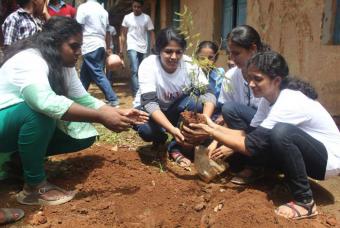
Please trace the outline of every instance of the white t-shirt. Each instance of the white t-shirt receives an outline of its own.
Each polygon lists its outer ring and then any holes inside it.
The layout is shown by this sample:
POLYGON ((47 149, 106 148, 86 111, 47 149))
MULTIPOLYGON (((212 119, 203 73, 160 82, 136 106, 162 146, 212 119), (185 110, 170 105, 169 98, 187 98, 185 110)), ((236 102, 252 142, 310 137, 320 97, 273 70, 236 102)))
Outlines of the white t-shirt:
POLYGON ((202 70, 197 66, 191 63, 191 58, 185 55, 184 55, 180 61, 179 66, 175 72, 170 74, 165 71, 161 65, 160 61, 159 56, 155 55, 151 55, 143 60, 139 68, 138 74, 139 76, 139 89, 137 93, 136 97, 134 101, 134 108, 140 105, 141 94, 152 92, 156 92, 158 100, 159 105, 162 110, 166 110, 176 99, 183 95, 184 88, 191 85, 192 81, 190 77, 190 73, 193 72, 198 75, 198 81, 203 84, 207 85, 209 84, 208 80, 202 70))
POLYGON ((114 26, 109 25, 109 29, 108 31, 110 35, 110 49, 114 50, 112 49, 114 49, 113 39, 113 35, 114 37, 117 33, 116 30, 114 26))
POLYGON ((137 16, 135 16, 133 12, 132 13, 125 15, 122 24, 122 26, 127 28, 128 29, 127 34, 127 50, 134 50, 141 53, 146 53, 147 51, 147 46, 148 42, 147 37, 147 31, 153 30, 154 28, 153 24, 150 18, 147 14, 142 13, 141 15, 137 16))
POLYGON ((326 177, 336 175, 340 173, 340 133, 334 121, 330 115, 320 103, 307 97, 301 92, 288 89, 283 89, 276 101, 270 109, 269 102, 263 102, 259 105, 258 110, 254 118, 259 117, 257 118, 265 117, 262 123, 256 126, 252 121, 254 127, 260 126, 271 130, 278 122, 288 123, 296 126, 320 142, 324 144, 328 153, 328 158, 326 170, 326 177))
POLYGON ((105 38, 107 30, 109 32, 109 25, 108 12, 95 0, 87 0, 87 2, 80 5, 77 10, 76 20, 83 25, 83 37, 82 54, 84 55, 102 47, 106 48, 105 38))
POLYGON ((254 97, 252 90, 249 88, 248 83, 244 80, 241 69, 237 67, 233 67, 226 72, 225 77, 223 80, 220 94, 218 100, 219 103, 223 104, 226 102, 235 102, 249 106, 255 108, 257 108, 260 101, 260 98, 258 98, 254 97))
MULTIPOLYGON (((46 62, 38 51, 33 49, 28 49, 18 53, 8 60, 5 63, 0 69, 0 110, 23 101, 22 94, 22 90, 26 87, 33 84, 51 88, 48 78, 49 69, 46 62)), ((79 79, 75 68, 68 68, 64 67, 64 72, 67 76, 65 77, 66 81, 67 93, 66 97, 72 98, 76 98, 84 96, 88 94, 82 85, 79 79)), ((63 96, 59 96, 61 100, 63 96)))

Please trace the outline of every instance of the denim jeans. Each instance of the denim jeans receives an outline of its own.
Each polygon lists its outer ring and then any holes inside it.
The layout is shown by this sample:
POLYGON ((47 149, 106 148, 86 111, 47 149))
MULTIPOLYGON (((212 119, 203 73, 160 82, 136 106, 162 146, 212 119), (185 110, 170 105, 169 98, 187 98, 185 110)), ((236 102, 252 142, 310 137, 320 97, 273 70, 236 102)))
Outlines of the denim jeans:
POLYGON ((106 76, 104 72, 105 52, 105 48, 101 47, 92 52, 83 55, 83 63, 81 69, 80 76, 80 80, 87 91, 90 85, 91 81, 94 81, 104 94, 107 101, 110 103, 118 105, 119 100, 106 76))
POLYGON ((323 144, 299 128, 293 125, 285 123, 277 123, 271 131, 270 139, 271 149, 269 147, 267 159, 269 158, 269 162, 275 164, 284 174, 287 180, 295 200, 299 202, 307 202, 313 199, 312 193, 307 176, 320 180, 323 180, 325 176, 326 168, 328 157, 327 150, 323 144))
POLYGON ((135 96, 137 92, 139 87, 138 80, 138 69, 140 64, 144 58, 146 54, 138 52, 134 50, 128 50, 127 53, 130 62, 131 80, 131 84, 133 96, 135 96))
POLYGON ((249 128, 250 123, 256 112, 256 109, 252 107, 248 106, 235 102, 227 102, 223 104, 222 108, 222 112, 223 118, 228 127, 232 129, 243 130, 245 130, 249 128))
MULTIPOLYGON (((136 129, 139 135, 144 141, 149 142, 160 143, 164 143, 167 139, 167 135, 164 129, 157 123, 151 118, 150 118, 148 122, 144 124, 136 126, 136 129)), ((186 110, 191 111, 195 110, 195 99, 189 96, 183 96, 175 101, 164 113, 168 119, 174 126, 178 126, 179 119, 180 113, 186 110)), ((197 107, 198 112, 202 112, 203 108, 201 101, 197 107)))

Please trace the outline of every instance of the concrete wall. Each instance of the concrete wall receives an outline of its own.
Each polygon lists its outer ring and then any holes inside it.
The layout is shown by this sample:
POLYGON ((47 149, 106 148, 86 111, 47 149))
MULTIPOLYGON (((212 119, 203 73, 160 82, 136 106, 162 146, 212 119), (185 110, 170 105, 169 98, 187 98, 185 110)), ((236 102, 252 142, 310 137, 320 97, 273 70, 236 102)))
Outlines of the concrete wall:
POLYGON ((322 41, 324 9, 325 0, 248 0, 247 10, 248 14, 247 19, 247 23, 255 27, 261 34, 265 41, 269 43, 273 49, 281 53, 287 60, 289 64, 291 73, 296 75, 312 83, 316 88, 319 93, 321 103, 334 115, 340 115, 340 45, 325 45, 322 41))

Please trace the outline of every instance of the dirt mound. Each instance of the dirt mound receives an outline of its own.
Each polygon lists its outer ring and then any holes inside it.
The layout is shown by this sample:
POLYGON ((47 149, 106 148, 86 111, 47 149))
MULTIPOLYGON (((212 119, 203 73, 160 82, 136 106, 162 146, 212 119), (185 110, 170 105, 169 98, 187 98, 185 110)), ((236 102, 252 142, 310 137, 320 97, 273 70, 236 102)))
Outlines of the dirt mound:
MULTIPOLYGON (((27 214, 23 224, 29 224, 39 227, 323 227, 327 226, 326 218, 322 215, 315 219, 299 221, 291 221, 275 216, 273 211, 277 200, 270 194, 273 187, 271 179, 251 188, 239 187, 228 183, 228 179, 222 179, 222 182, 206 184, 199 180, 194 170, 190 172, 179 169, 169 162, 167 172, 161 172, 158 164, 152 163, 152 159, 141 158, 139 154, 126 148, 120 148, 112 150, 112 146, 95 146, 83 152, 55 157, 47 166, 51 181, 67 189, 77 189, 79 192, 74 200, 64 205, 38 208, 26 206, 24 208, 27 214)), ((13 197, 7 200, 8 205, 17 206, 13 197)))

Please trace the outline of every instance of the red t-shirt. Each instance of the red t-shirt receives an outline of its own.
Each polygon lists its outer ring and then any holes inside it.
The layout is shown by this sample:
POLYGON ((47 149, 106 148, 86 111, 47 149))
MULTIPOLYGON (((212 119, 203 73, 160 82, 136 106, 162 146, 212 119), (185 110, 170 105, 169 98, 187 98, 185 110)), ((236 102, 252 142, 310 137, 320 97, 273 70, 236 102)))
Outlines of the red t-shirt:
POLYGON ((69 4, 66 4, 62 5, 59 11, 55 10, 55 8, 50 6, 48 6, 48 12, 50 15, 51 16, 64 16, 74 18, 76 14, 76 9, 70 5, 69 4))

